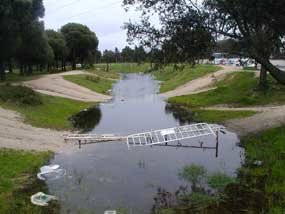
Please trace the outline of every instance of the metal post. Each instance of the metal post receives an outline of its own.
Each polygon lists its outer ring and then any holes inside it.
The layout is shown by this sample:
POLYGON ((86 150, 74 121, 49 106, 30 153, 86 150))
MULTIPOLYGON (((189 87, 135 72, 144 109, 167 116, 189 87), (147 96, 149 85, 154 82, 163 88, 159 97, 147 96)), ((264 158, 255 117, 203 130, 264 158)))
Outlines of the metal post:
POLYGON ((216 131, 216 158, 218 158, 219 142, 219 131, 216 131))

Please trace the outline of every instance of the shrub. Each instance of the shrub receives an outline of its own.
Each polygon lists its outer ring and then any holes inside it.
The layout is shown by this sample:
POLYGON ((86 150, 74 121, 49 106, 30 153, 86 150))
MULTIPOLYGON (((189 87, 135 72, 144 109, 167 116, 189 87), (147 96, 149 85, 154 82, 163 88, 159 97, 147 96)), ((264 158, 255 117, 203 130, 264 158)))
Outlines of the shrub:
POLYGON ((18 105, 29 105, 33 106, 37 105, 41 105, 42 103, 41 97, 31 89, 27 87, 23 86, 16 86, 6 85, 0 87, 0 100, 4 102, 8 102, 17 104, 18 105))
POLYGON ((93 82, 97 83, 100 82, 101 78, 97 76, 90 75, 86 75, 86 79, 93 82))
POLYGON ((187 181, 192 183, 193 186, 197 185, 201 180, 202 179, 205 177, 206 173, 206 169, 202 166, 197 165, 193 164, 189 166, 185 166, 179 174, 181 178, 187 181))
POLYGON ((229 184, 234 182, 234 179, 230 177, 223 173, 218 172, 208 177, 208 183, 211 188, 216 189, 220 191, 221 191, 229 184))

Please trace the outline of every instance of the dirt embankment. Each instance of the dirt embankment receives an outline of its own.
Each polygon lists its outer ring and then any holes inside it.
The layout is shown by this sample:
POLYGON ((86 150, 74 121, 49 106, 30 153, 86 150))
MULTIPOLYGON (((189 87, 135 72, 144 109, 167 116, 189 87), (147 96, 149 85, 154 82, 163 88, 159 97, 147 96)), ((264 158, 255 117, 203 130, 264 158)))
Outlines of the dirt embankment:
POLYGON ((6 148, 26 150, 46 151, 48 150, 56 152, 62 152, 72 145, 64 144, 63 138, 64 132, 61 132, 47 129, 37 128, 31 126, 23 123, 21 116, 16 112, 0 108, 0 148, 6 148))
POLYGON ((225 111, 225 115, 227 111, 255 111, 258 113, 250 117, 240 119, 236 119, 230 120, 225 122, 225 126, 230 130, 236 133, 241 137, 245 136, 249 134, 253 134, 267 129, 270 128, 279 127, 277 126, 285 125, 285 105, 280 105, 282 106, 271 106, 253 107, 237 108, 233 108, 225 106, 211 107, 205 109, 214 110, 218 110, 225 111))
POLYGON ((86 102, 103 102, 107 101, 111 99, 111 96, 104 95, 99 93, 97 93, 86 88, 65 80, 64 80, 63 76, 67 75, 71 75, 86 74, 86 72, 80 71, 72 71, 68 72, 56 74, 46 75, 38 79, 25 82, 24 81, 24 85, 30 87, 36 91, 40 92, 41 93, 53 96, 57 96, 86 102))
MULTIPOLYGON (((211 73, 199 78, 193 80, 181 86, 180 86, 174 90, 161 94, 163 97, 168 98, 179 96, 194 94, 195 94, 215 89, 215 87, 213 87, 214 83, 215 83, 224 79, 227 75, 227 74, 235 72, 240 72, 242 68, 241 67, 227 66, 221 66, 223 70, 216 71, 218 72, 211 73)), ((254 72, 258 74, 258 72, 256 71, 251 71, 254 72)))

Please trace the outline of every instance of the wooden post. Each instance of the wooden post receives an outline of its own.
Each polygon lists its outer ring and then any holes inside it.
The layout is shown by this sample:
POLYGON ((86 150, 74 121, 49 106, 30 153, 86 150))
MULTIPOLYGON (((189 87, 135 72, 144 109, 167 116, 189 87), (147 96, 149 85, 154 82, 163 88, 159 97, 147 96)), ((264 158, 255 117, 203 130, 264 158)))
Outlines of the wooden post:
POLYGON ((216 158, 218 158, 219 142, 219 131, 216 131, 216 158))

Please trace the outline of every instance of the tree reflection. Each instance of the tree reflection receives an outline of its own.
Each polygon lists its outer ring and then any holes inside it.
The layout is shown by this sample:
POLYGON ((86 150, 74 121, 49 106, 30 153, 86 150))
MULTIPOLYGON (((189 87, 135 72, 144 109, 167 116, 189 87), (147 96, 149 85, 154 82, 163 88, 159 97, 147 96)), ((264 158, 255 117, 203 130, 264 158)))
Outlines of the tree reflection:
POLYGON ((237 181, 221 172, 216 172, 209 175, 202 166, 190 165, 191 166, 186 166, 180 171, 179 176, 189 183, 191 185, 179 187, 177 191, 173 193, 167 191, 166 189, 158 188, 156 195, 154 198, 154 204, 151 213, 154 214, 190 214, 194 213, 213 214, 230 214, 253 213, 258 213, 262 214, 269 213, 268 206, 268 200, 265 196, 265 183, 261 175, 255 178, 250 178, 243 172, 239 173, 237 181))
POLYGON ((175 104, 168 103, 165 108, 165 112, 168 114, 172 114, 175 119, 182 125, 188 124, 194 122, 194 113, 188 109, 185 108, 179 105, 175 104))
POLYGON ((100 121, 102 116, 100 108, 97 106, 87 109, 84 110, 72 116, 69 120, 70 120, 72 124, 74 129, 79 130, 83 132, 88 132, 92 130, 98 125, 100 121))

